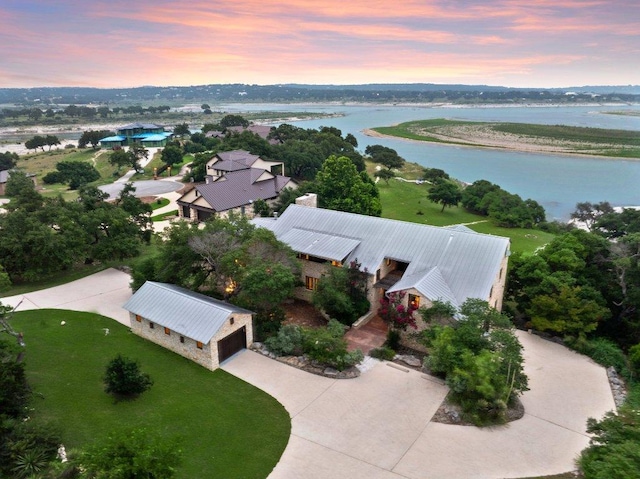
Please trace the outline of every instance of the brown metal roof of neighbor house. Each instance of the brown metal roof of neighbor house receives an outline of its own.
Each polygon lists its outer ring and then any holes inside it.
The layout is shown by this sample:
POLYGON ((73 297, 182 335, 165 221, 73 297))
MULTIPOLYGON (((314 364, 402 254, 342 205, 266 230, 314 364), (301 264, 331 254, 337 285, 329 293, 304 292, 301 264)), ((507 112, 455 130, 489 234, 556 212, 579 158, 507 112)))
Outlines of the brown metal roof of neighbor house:
POLYGON ((213 166, 214 169, 222 171, 235 171, 250 168, 256 161, 260 159, 259 155, 254 155, 244 150, 232 150, 234 151, 221 152, 215 155, 220 159, 213 166))
POLYGON ((196 186, 197 191, 211 207, 215 211, 223 211, 249 204, 259 199, 265 200, 277 197, 281 190, 292 180, 288 177, 276 176, 266 180, 256 181, 266 170, 254 168, 227 172, 223 178, 212 183, 196 186))

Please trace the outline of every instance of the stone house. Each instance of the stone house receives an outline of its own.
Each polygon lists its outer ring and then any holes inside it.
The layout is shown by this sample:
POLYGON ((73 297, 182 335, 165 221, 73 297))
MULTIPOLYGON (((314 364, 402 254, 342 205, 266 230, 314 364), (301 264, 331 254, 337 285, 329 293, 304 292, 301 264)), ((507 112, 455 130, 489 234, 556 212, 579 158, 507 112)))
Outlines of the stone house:
POLYGON ((146 281, 122 307, 129 312, 131 329, 134 333, 166 348, 211 370, 217 369, 220 363, 239 351, 250 346, 253 342, 253 312, 171 284, 146 281))
POLYGON ((256 200, 263 200, 272 205, 277 199, 281 191, 286 188, 297 188, 296 184, 289 177, 283 176, 284 164, 280 162, 267 161, 244 150, 236 150, 228 152, 222 152, 215 155, 206 165, 207 174, 205 184, 197 185, 180 197, 177 201, 180 217, 194 221, 203 221, 215 214, 221 217, 226 217, 232 212, 240 215, 254 217, 253 204, 256 200))
POLYGON ((330 267, 342 267, 356 260, 361 264, 361 270, 369 272, 368 293, 372 313, 377 311, 381 299, 394 292, 405 292, 404 305, 411 303, 420 307, 430 307, 435 300, 447 301, 457 308, 469 298, 481 298, 500 311, 502 306, 510 244, 509 238, 477 233, 463 226, 437 227, 324 209, 314 207, 314 195, 306 195, 297 201, 310 206, 290 205, 278 218, 254 218, 254 224, 271 230, 279 240, 289 245, 302 261, 302 286, 295 292, 299 299, 310 300, 320 278, 330 267))

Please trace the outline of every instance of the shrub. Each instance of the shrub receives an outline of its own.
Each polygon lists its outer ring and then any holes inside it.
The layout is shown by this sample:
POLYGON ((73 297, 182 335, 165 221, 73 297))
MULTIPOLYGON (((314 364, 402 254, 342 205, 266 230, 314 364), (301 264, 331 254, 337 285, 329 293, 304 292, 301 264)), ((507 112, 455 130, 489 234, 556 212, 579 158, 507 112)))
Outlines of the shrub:
POLYGON ((108 364, 104 378, 105 388, 105 392, 114 394, 118 396, 135 396, 140 394, 149 389, 153 383, 149 375, 140 371, 138 363, 135 361, 119 355, 112 359, 108 364))
POLYGON ((304 353, 308 355, 310 359, 335 368, 339 370, 343 370, 360 362, 364 357, 362 351, 358 350, 351 352, 347 351, 347 343, 344 337, 344 326, 336 320, 331 319, 326 327, 322 328, 309 328, 303 330, 303 347, 304 353))
POLYGON ((631 367, 633 368, 634 373, 636 376, 640 375, 640 343, 633 346, 629 349, 629 355, 628 355, 631 367))
POLYGON ((600 422, 590 417, 587 423, 587 432, 593 435, 590 441, 589 447, 582 452, 578 463, 585 479, 637 478, 640 467, 640 449, 637 444, 640 437, 640 412, 629 407, 622 407, 617 414, 609 411, 600 422))
POLYGON ((401 337, 399 331, 392 329, 390 329, 387 334, 387 337, 384 346, 394 351, 398 351, 400 347, 400 341, 401 337))
POLYGON ((45 184, 47 184, 64 183, 66 179, 66 176, 62 173, 58 171, 53 171, 48 173, 42 179, 45 184))
POLYGON ((509 321, 484 301, 469 299, 461 306, 458 313, 460 319, 452 326, 434 326, 423 334, 425 345, 430 348, 430 354, 424 363, 433 373, 445 375, 447 385, 451 388, 451 400, 461 405, 466 418, 478 425, 494 422, 502 422, 508 404, 515 399, 518 394, 526 390, 528 381, 523 369, 522 347, 509 325, 509 321))
POLYGON ((626 358, 622 350, 613 342, 604 338, 599 337, 588 340, 582 341, 577 341, 574 346, 577 351, 588 356, 601 365, 605 367, 614 367, 619 374, 628 378, 630 373, 626 358))
POLYGON ((381 346, 383 347, 373 349, 369 352, 369 356, 379 359, 390 361, 395 357, 396 353, 393 349, 387 346, 381 346))
POLYGON ((299 326, 290 324, 291 325, 284 325, 279 329, 277 334, 266 339, 265 344, 270 351, 279 356, 288 355, 298 355, 302 354, 303 334, 302 330, 299 326))
POLYGON ((164 436, 154 436, 144 429, 131 430, 110 435, 107 439, 90 446, 80 459, 81 467, 86 470, 86 478, 144 478, 167 479, 174 477, 177 471, 177 466, 182 462, 182 453, 173 439, 168 439, 164 436))

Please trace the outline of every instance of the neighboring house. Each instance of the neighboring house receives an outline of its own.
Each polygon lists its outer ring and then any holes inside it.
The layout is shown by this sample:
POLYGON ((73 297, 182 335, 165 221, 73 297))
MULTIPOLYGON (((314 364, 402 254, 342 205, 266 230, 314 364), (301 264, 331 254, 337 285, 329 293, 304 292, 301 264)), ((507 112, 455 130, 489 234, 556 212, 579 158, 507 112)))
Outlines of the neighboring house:
MULTIPOLYGON (((11 174, 11 170, 2 170, 0 173, 0 196, 5 195, 6 188, 6 184, 11 174)), ((31 179, 35 186, 37 186, 36 174, 26 174, 31 179)))
POLYGON ((206 164, 206 173, 210 180, 214 181, 218 178, 230 172, 252 168, 266 170, 275 175, 284 175, 284 163, 265 160, 258 155, 254 155, 244 150, 234 150, 218 153, 209 160, 206 164))
POLYGON ((220 363, 242 349, 249 347, 253 341, 252 312, 198 293, 169 284, 147 281, 122 307, 130 312, 131 329, 134 333, 181 355, 211 370, 217 369, 220 363))
POLYGON ((139 144, 145 147, 163 147, 167 144, 168 140, 173 134, 169 132, 166 132, 162 126, 150 123, 131 123, 117 129, 117 135, 100 139, 101 148, 108 148, 110 149, 139 144))
POLYGON ((1 171, 0 172, 0 195, 4 195, 5 194, 6 184, 9 178, 10 174, 10 170, 3 170, 1 171))
MULTIPOLYGON (((253 223, 274 232, 277 238, 291 247, 302 261, 302 280, 304 285, 295 292, 299 298, 310 300, 320 278, 330 267, 347 265, 356 260, 361 264, 361 270, 369 271, 368 293, 372 311, 378 310, 380 299, 392 292, 405 292, 404 304, 412 303, 422 307, 431 307, 433 300, 448 301, 457 307, 470 298, 480 298, 499 310, 502 306, 510 242, 508 238, 476 233, 463 226, 445 228, 341 212, 296 204, 288 207, 279 218, 254 218, 253 223)), ((300 203, 313 204, 313 194, 300 198, 300 203)))
POLYGON ((256 200, 263 200, 272 205, 277 199, 281 191, 286 188, 297 188, 296 184, 289 178, 280 174, 284 167, 282 163, 263 160, 258 156, 242 150, 235 151, 218 153, 207 164, 207 175, 205 184, 197 185, 178 199, 179 216, 194 221, 203 221, 215 214, 221 217, 225 217, 232 212, 250 217, 254 217, 253 204, 256 200))
POLYGON ((236 133, 241 133, 245 131, 249 131, 257 135, 266 140, 273 145, 282 143, 276 139, 269 139, 268 136, 271 132, 273 127, 265 125, 251 125, 247 127, 238 126, 228 127, 227 126, 226 131, 231 134, 236 133))

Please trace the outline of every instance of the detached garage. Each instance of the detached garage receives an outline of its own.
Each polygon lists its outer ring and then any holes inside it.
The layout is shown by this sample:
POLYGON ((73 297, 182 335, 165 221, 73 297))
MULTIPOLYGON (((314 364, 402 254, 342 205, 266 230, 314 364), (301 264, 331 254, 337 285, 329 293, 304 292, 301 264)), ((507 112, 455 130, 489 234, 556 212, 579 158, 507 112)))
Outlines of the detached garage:
POLYGON ((131 329, 134 333, 192 360, 211 370, 217 369, 220 363, 237 352, 251 345, 253 341, 252 317, 254 312, 170 284, 147 281, 123 306, 130 314, 131 329))

